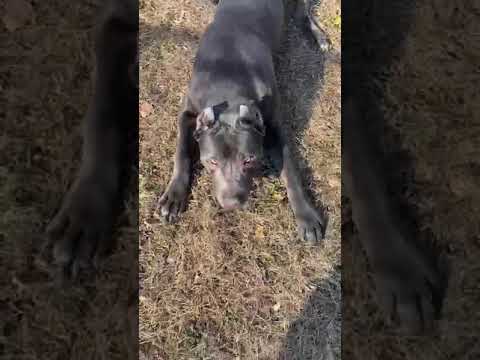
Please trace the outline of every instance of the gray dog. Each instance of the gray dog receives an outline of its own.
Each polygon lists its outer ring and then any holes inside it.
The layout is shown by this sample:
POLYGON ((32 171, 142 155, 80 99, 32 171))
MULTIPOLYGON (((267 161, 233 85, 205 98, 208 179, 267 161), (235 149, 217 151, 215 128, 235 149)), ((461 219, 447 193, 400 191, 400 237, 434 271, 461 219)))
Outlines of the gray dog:
MULTIPOLYGON (((225 211, 240 208, 245 204, 251 189, 253 175, 265 153, 269 153, 278 161, 281 177, 286 186, 289 200, 297 222, 300 236, 307 241, 318 242, 324 237, 325 221, 307 198, 293 159, 282 132, 283 123, 279 108, 279 98, 275 76, 273 55, 281 43, 285 19, 284 3, 280 0, 224 0, 219 3, 214 20, 202 38, 196 57, 191 84, 178 120, 178 141, 173 174, 165 192, 159 201, 160 215, 169 222, 174 221, 185 208, 190 187, 194 155, 198 148, 202 164, 213 176, 216 200, 225 211)), ((313 24, 314 34, 322 48, 328 45, 321 29, 313 24)), ((298 9, 305 10, 304 4, 300 4, 298 9)), ((309 16, 304 11, 304 19, 309 20, 309 16)))

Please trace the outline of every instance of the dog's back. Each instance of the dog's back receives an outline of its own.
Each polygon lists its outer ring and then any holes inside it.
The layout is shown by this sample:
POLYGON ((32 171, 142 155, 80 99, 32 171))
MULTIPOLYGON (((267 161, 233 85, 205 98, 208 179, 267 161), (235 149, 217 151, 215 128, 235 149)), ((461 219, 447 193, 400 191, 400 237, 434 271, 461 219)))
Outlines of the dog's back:
POLYGON ((238 35, 243 36, 246 32, 250 32, 255 38, 264 42, 273 51, 279 46, 280 42, 284 19, 284 9, 283 0, 222 0, 218 6, 214 21, 211 26, 214 30, 218 26, 232 38, 237 40, 238 35))
POLYGON ((201 41, 197 54, 194 66, 194 76, 191 83, 190 94, 197 108, 201 108, 227 100, 231 97, 237 98, 241 97, 256 99, 264 95, 275 80, 273 62, 273 53, 280 44, 284 21, 284 9, 282 0, 222 0, 218 6, 214 20, 205 33, 201 41))

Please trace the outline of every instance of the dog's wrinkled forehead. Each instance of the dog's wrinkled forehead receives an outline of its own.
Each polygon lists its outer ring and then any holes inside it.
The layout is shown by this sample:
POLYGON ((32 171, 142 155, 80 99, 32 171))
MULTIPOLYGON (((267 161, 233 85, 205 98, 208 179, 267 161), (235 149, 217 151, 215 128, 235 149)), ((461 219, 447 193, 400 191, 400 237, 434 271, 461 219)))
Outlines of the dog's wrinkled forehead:
POLYGON ((223 109, 223 111, 218 111, 217 115, 219 120, 220 124, 228 126, 232 128, 238 128, 238 123, 241 119, 246 118, 251 115, 254 105, 246 106, 248 105, 239 104, 241 105, 230 106, 223 109))
POLYGON ((209 107, 205 109, 199 117, 197 124, 197 139, 200 143, 201 157, 205 159, 212 157, 219 159, 234 159, 239 158, 244 155, 253 155, 261 156, 262 146, 262 131, 263 123, 257 109, 251 105, 250 106, 242 104, 232 106, 228 106, 224 103, 219 106, 209 107))
POLYGON ((260 110, 253 100, 247 103, 231 104, 225 101, 225 102, 212 106, 206 107, 199 115, 197 119, 197 135, 200 135, 210 130, 216 131, 220 127, 229 127, 234 130, 251 132, 256 133, 261 136, 264 136, 264 128, 263 119, 260 110))
POLYGON ((239 132, 233 131, 229 126, 221 126, 216 132, 204 137, 201 142, 201 154, 202 158, 214 157, 218 159, 236 159, 244 155, 253 154, 257 154, 262 150, 262 145, 258 138, 246 132, 239 132))
POLYGON ((238 117, 238 112, 231 108, 228 109, 218 114, 218 121, 219 121, 221 125, 232 128, 232 129, 236 128, 237 123, 239 116, 238 117))

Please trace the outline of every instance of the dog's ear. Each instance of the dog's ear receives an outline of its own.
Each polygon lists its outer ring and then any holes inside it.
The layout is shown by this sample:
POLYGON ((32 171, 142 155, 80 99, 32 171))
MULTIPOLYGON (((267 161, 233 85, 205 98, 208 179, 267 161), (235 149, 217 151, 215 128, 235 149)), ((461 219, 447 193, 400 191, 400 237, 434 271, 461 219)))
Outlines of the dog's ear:
POLYGON ((246 129, 250 129, 254 130, 258 133, 263 136, 265 135, 265 128, 262 114, 258 107, 253 103, 247 104, 249 105, 244 104, 240 105, 239 109, 239 113, 238 124, 240 128, 246 129))
POLYGON ((196 124, 196 131, 204 131, 213 127, 215 123, 218 119, 215 115, 215 113, 213 107, 208 107, 203 110, 197 117, 196 124))
POLYGON ((239 110, 239 114, 240 118, 244 118, 248 117, 250 113, 250 109, 249 109, 248 105, 240 105, 239 110))
POLYGON ((219 117, 221 113, 229 106, 227 102, 220 103, 220 104, 205 108, 197 117, 196 122, 196 129, 194 133, 194 137, 198 140, 198 139, 202 132, 207 131, 205 130, 211 129, 219 124, 219 117))

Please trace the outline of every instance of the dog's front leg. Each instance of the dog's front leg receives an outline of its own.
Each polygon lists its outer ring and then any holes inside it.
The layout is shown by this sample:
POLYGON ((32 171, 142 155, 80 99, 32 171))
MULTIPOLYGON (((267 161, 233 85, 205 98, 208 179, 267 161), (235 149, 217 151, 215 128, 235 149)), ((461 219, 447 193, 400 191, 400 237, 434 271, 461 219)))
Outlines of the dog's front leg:
POLYGON ((375 276, 378 299, 389 317, 397 315, 403 328, 414 333, 430 328, 434 317, 435 295, 441 292, 441 279, 431 261, 413 243, 412 235, 402 224, 402 214, 395 210, 387 191, 381 156, 372 145, 372 139, 368 138, 361 114, 353 101, 348 101, 345 107, 342 128, 342 179, 344 192, 350 197, 352 204, 352 215, 375 276))
POLYGON ((312 13, 312 0, 297 0, 297 6, 295 15, 295 19, 298 24, 313 35, 321 51, 325 52, 330 50, 332 46, 331 42, 327 35, 322 26, 312 13))
POLYGON ((186 208, 188 195, 190 188, 192 175, 193 161, 196 146, 193 134, 195 129, 196 117, 189 109, 188 104, 188 99, 185 99, 186 104, 178 119, 178 123, 177 144, 175 156, 173 173, 166 190, 159 200, 158 205, 159 214, 166 222, 174 222, 178 217, 186 208))
POLYGON ((281 150, 283 160, 281 170, 280 176, 286 187, 288 198, 296 219, 299 236, 305 240, 314 243, 318 242, 323 239, 325 231, 325 222, 322 216, 318 211, 311 203, 308 199, 303 187, 298 170, 293 160, 290 150, 286 144, 283 144, 281 150))
POLYGON ((266 117, 267 129, 265 143, 266 149, 272 158, 276 166, 280 171, 280 177, 286 187, 288 199, 296 220, 299 236, 306 241, 316 243, 324 239, 326 222, 323 216, 312 204, 309 200, 301 181, 300 175, 287 142, 282 132, 279 127, 279 120, 278 107, 275 103, 271 108, 275 115, 270 118, 267 114, 266 117))
POLYGON ((89 267, 94 256, 101 253, 108 248, 114 219, 115 209, 119 195, 120 168, 122 163, 122 152, 125 148, 123 125, 128 122, 136 123, 136 112, 138 112, 138 96, 135 96, 135 87, 128 71, 135 63, 137 33, 135 27, 129 24, 130 19, 109 18, 100 26, 96 40, 96 70, 94 94, 84 121, 83 156, 79 173, 63 202, 60 210, 49 225, 47 231, 54 242, 54 261, 59 264, 67 276, 76 275, 80 269, 89 267))

